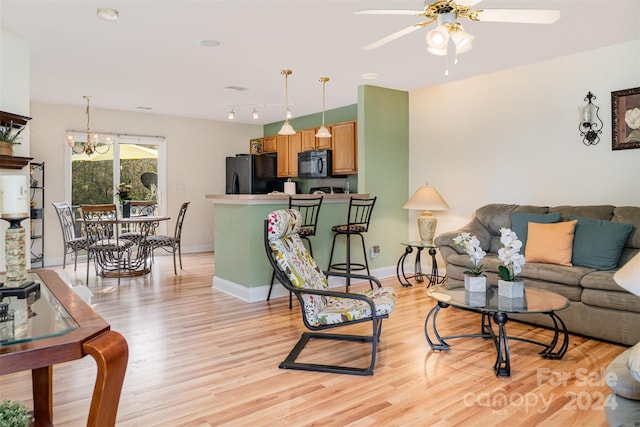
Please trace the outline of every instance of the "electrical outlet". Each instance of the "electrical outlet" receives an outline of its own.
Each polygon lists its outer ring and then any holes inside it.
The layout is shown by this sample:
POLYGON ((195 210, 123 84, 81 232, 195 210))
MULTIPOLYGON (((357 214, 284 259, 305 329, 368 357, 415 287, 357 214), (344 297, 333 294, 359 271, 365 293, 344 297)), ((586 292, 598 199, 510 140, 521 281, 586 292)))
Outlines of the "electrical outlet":
POLYGON ((377 257, 380 253, 380 246, 378 245, 373 245, 370 250, 372 259, 377 257))
POLYGON ((211 228, 208 228, 207 231, 207 236, 212 236, 213 234, 213 232, 211 228))

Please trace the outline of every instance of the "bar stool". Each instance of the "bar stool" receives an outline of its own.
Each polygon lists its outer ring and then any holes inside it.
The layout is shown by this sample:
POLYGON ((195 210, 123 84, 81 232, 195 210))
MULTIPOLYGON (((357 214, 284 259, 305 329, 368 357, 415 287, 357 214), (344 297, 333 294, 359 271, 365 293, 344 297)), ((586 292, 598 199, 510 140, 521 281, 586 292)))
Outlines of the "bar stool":
MULTIPOLYGON (((370 275, 363 233, 368 231, 371 216, 375 202, 377 197, 369 199, 357 199, 352 197, 349 204, 347 224, 336 225, 331 228, 334 233, 329 263, 328 271, 336 270, 346 272, 346 292, 349 292, 350 280, 350 275, 352 271, 366 270, 368 275, 370 275), (345 262, 333 263, 333 257, 337 236, 345 236, 346 240, 346 258, 345 262), (351 261, 351 236, 359 236, 361 240, 364 260, 362 263, 355 263, 351 261)), ((370 282, 372 287, 374 285, 370 282)))
MULTIPOLYGON (((310 237, 315 236, 320 208, 323 200, 323 196, 312 198, 295 198, 290 195, 288 208, 300 211, 302 219, 301 220, 301 231, 298 233, 301 238, 307 242, 311 257, 313 257, 312 247, 310 237)), ((275 278, 275 272, 272 272, 271 281, 267 299, 269 301, 275 278)), ((292 293, 290 292, 289 308, 292 308, 292 293)))

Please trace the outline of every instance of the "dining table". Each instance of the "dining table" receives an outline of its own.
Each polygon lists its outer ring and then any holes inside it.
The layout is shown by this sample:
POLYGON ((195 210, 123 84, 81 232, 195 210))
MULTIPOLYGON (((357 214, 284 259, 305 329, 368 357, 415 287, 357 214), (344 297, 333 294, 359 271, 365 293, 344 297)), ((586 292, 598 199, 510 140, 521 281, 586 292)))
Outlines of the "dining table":
MULTIPOLYGON (((94 258, 97 263, 103 277, 133 277, 148 274, 150 271, 150 265, 149 260, 152 255, 153 247, 147 243, 146 236, 156 234, 157 228, 160 222, 170 220, 170 216, 145 215, 125 217, 119 216, 115 218, 103 218, 96 220, 106 224, 114 225, 117 232, 115 236, 121 239, 123 234, 130 234, 133 229, 138 236, 131 238, 132 246, 130 254, 126 258, 98 256, 94 258)), ((90 220, 82 219, 83 222, 94 221, 90 220)))

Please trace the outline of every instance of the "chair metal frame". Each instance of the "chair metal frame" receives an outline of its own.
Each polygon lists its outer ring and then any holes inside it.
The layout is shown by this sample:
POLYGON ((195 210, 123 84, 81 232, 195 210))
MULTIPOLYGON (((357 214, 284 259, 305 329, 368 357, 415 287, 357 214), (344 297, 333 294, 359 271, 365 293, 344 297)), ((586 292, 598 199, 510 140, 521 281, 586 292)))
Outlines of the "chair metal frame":
POLYGON ((177 219, 174 232, 174 236, 158 235, 152 235, 147 237, 147 243, 152 247, 152 258, 156 248, 160 248, 168 252, 173 254, 174 275, 177 275, 176 257, 176 253, 178 254, 180 269, 183 269, 181 257, 181 236, 183 224, 187 209, 190 203, 191 202, 184 202, 181 206, 177 219))
POLYGON ((89 240, 87 264, 87 284, 89 279, 89 262, 92 257, 94 260, 94 267, 98 275, 98 265, 101 269, 101 273, 104 277, 105 272, 117 272, 118 284, 120 284, 121 275, 123 270, 131 270, 131 249, 134 244, 132 241, 119 238, 120 223, 117 216, 117 209, 115 204, 102 204, 100 205, 81 205, 82 216, 86 234, 89 240))
MULTIPOLYGON (((377 197, 365 199, 351 197, 348 210, 347 220, 347 224, 336 225, 331 228, 334 233, 327 272, 337 270, 346 272, 346 291, 349 292, 350 280, 354 276, 352 271, 366 270, 368 276, 371 276, 367 259, 367 255, 363 233, 367 232, 369 227, 371 217, 377 197), (337 236, 345 236, 346 242, 346 258, 345 262, 332 263, 337 236), (351 236, 356 236, 360 237, 363 253, 363 263, 358 263, 351 262, 351 236)), ((373 283, 370 282, 371 286, 373 290, 373 283)))
MULTIPOLYGON (((324 196, 309 198, 294 198, 293 196, 289 196, 288 208, 298 210, 301 214, 301 220, 302 218, 300 237, 307 242, 310 254, 313 258, 313 253, 311 241, 309 238, 315 236, 318 222, 319 213, 323 200, 324 196)), ((272 272, 270 285, 267 297, 267 301, 270 300, 275 278, 275 272, 272 272)), ((292 308, 293 304, 291 291, 289 294, 289 308, 292 308)))
MULTIPOLYGON (((154 216, 157 208, 157 201, 149 200, 130 200, 130 217, 149 216, 154 216)), ((146 226, 144 223, 129 223, 127 224, 123 224, 123 232, 120 236, 120 238, 130 240, 137 244, 140 244, 145 234, 147 234, 146 230, 141 229, 146 226)), ((150 234, 155 234, 155 228, 149 231, 150 234)))
MULTIPOLYGON (((278 263, 274 258, 275 254, 270 245, 268 234, 269 221, 265 219, 263 239, 268 260, 281 284, 298 298, 302 312, 302 319, 306 328, 313 332, 304 332, 299 340, 283 362, 278 366, 283 369, 290 369, 356 375, 373 375, 376 358, 377 348, 382 328, 382 320, 388 318, 388 314, 382 315, 377 315, 374 301, 366 295, 328 290, 295 287, 291 282, 287 274, 283 271, 278 263), (365 342, 371 344, 371 353, 369 366, 363 368, 335 365, 296 362, 296 360, 307 344, 311 339, 322 339, 327 340, 365 342), (305 315, 303 295, 314 295, 322 297, 352 299, 364 301, 370 306, 371 317, 355 320, 346 320, 341 323, 315 326, 309 323, 305 315), (371 335, 358 335, 316 332, 365 322, 372 322, 371 335)), ((350 277, 365 279, 375 283, 379 289, 383 286, 376 277, 367 275, 354 274, 350 277)), ((336 272, 324 272, 325 276, 331 276, 346 277, 346 273, 336 272)))
POLYGON ((75 222, 71 206, 68 202, 53 202, 52 204, 57 214, 60 224, 62 232, 64 244, 63 263, 63 269, 66 268, 66 256, 73 253, 74 257, 74 272, 77 268, 77 259, 79 250, 84 250, 88 252, 88 246, 89 242, 86 236, 77 237, 75 231, 75 222))

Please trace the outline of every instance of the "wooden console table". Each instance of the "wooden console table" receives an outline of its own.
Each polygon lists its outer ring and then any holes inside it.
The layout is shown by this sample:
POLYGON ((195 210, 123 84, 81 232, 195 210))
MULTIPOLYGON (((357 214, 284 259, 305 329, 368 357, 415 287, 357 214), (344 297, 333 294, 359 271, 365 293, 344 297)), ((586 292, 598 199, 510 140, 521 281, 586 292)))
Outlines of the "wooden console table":
POLYGON ((0 375, 31 369, 32 375, 35 426, 53 426, 53 413, 52 392, 53 386, 52 365, 83 358, 86 354, 91 355, 97 363, 97 376, 86 426, 114 426, 128 359, 128 347, 125 339, 120 333, 110 330, 110 325, 61 280, 53 270, 32 270, 28 279, 40 284, 39 294, 30 294, 27 298, 5 297, 3 302, 9 302, 11 308, 17 309, 15 340, 0 343, 0 375))

